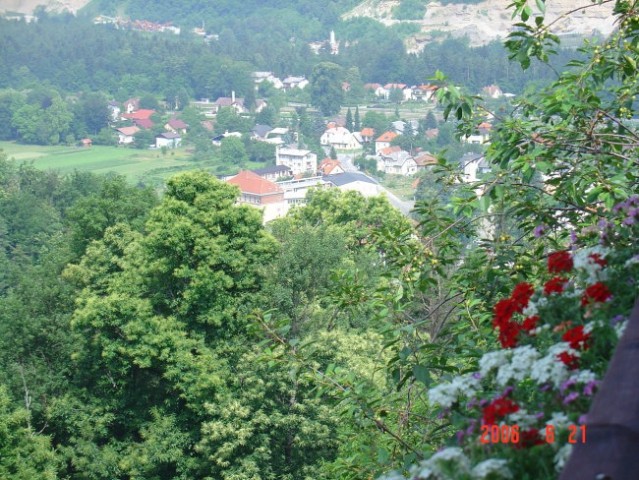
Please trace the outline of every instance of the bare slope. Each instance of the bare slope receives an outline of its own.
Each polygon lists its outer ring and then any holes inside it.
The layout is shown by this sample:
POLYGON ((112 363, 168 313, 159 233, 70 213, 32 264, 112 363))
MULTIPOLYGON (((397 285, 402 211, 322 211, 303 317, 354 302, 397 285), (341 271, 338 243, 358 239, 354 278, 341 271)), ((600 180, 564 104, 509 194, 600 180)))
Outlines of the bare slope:
MULTIPOLYGON (((428 3, 424 17, 421 21, 416 21, 422 28, 420 33, 408 40, 409 50, 419 50, 429 41, 449 34, 453 36, 469 36, 472 45, 481 45, 496 39, 504 38, 512 28, 511 11, 506 8, 511 0, 486 0, 478 4, 471 5, 455 4, 443 5, 435 1, 428 3)), ((571 15, 557 24, 554 29, 555 33, 566 35, 570 34, 591 35, 596 31, 607 36, 613 29, 612 5, 594 5, 588 0, 554 0, 547 2, 547 20, 552 21, 562 14, 577 7, 589 5, 589 8, 571 15)), ((345 19, 361 16, 371 17, 387 25, 398 23, 392 17, 392 8, 399 4, 399 0, 365 0, 349 12, 343 15, 345 19)))

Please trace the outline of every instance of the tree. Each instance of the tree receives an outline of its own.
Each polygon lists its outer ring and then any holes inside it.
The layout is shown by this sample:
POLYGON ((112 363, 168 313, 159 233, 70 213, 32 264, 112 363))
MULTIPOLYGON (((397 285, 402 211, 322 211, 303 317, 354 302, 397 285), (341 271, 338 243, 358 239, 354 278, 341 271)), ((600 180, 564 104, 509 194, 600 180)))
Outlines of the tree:
POLYGON ((233 136, 222 138, 220 150, 222 160, 226 163, 242 166, 249 160, 248 156, 241 138, 233 136))
POLYGON ((158 110, 159 108, 159 104, 158 100, 155 95, 147 94, 140 97, 139 105, 141 109, 158 110))
POLYGON ((339 65, 329 62, 322 62, 314 66, 310 79, 310 84, 311 102, 315 107, 319 108, 323 115, 328 116, 338 113, 343 99, 342 80, 343 82, 343 70, 339 65))
POLYGON ((361 129, 361 124, 360 117, 359 106, 356 106, 354 117, 354 130, 356 131, 360 131, 361 129))
POLYGON ((347 110, 345 124, 346 129, 347 129, 352 132, 354 128, 354 125, 352 113, 350 107, 347 110))
POLYGON ((103 128, 107 128, 111 119, 110 112, 108 108, 106 99, 100 94, 90 93, 81 98, 76 107, 76 115, 79 121, 85 127, 87 135, 96 136, 103 128))
POLYGON ((331 146, 329 157, 332 159, 337 160, 338 156, 337 157, 337 153, 334 147, 335 146, 331 146))

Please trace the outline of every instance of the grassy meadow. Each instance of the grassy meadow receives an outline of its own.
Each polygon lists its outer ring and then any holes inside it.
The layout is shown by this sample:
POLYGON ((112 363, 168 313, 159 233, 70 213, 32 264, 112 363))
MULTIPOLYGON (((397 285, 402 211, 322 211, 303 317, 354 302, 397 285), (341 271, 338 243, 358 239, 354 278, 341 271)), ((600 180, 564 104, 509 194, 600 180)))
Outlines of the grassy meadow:
MULTIPOLYGON (((168 150, 164 155, 160 150, 141 150, 124 147, 95 146, 87 148, 82 147, 25 145, 12 142, 0 142, 0 147, 10 158, 20 162, 32 162, 37 169, 53 169, 61 172, 82 171, 88 171, 100 174, 112 172, 123 175, 132 183, 143 183, 149 185, 162 186, 168 178, 180 172, 191 170, 203 169, 215 173, 220 173, 220 167, 219 160, 201 161, 192 161, 190 153, 183 149, 168 150)), ((258 168, 264 165, 251 163, 245 168, 258 168)), ((233 171, 233 167, 229 167, 227 171, 233 171)))

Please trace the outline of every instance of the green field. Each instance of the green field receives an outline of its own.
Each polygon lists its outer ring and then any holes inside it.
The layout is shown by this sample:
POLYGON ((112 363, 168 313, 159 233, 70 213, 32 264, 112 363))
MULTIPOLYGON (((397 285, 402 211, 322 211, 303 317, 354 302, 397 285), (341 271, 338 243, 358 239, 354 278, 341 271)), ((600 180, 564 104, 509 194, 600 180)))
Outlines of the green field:
MULTIPOLYGON (((42 146, 17 144, 13 142, 0 142, 0 148, 12 159, 19 161, 32 162, 37 169, 53 169, 64 173, 76 170, 81 171, 88 171, 101 174, 111 172, 126 176, 133 183, 141 183, 158 186, 163 185, 168 178, 182 171, 203 169, 218 174, 219 163, 213 161, 194 161, 190 159, 190 154, 183 149, 169 150, 165 155, 159 150, 140 150, 123 147, 94 146, 89 148, 61 146, 42 146)), ((262 164, 249 164, 246 168, 259 168, 262 164)))

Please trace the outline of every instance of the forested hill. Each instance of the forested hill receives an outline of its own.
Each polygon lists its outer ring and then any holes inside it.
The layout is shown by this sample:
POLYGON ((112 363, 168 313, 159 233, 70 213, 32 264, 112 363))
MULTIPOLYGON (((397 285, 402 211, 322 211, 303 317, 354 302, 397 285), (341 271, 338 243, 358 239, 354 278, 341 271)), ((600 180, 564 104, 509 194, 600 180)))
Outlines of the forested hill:
POLYGON ((325 27, 331 26, 337 22, 340 15, 359 3, 357 0, 330 0, 319 2, 312 0, 248 0, 239 2, 235 0, 220 0, 214 1, 190 0, 179 2, 167 0, 139 0, 134 2, 106 0, 94 0, 83 10, 86 12, 108 14, 122 13, 133 18, 141 18, 161 22, 171 21, 179 25, 199 26, 203 24, 209 27, 216 25, 223 27, 224 23, 232 19, 246 19, 272 15, 276 18, 289 19, 295 22, 301 18, 311 23, 316 23, 325 27))

